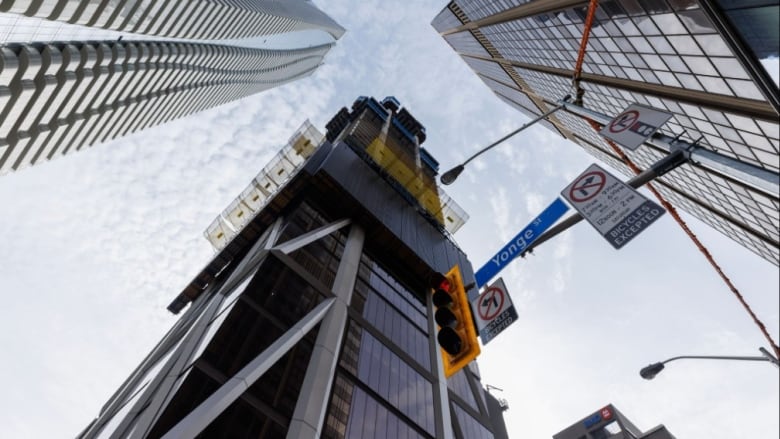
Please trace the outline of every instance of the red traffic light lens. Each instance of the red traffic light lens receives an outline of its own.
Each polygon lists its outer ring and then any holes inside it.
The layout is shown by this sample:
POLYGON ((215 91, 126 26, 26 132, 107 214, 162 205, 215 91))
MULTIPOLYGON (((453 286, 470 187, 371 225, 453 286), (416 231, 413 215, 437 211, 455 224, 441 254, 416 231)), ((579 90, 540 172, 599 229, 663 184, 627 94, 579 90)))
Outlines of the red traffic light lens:
POLYGON ((438 289, 442 289, 446 291, 450 291, 452 287, 449 281, 445 275, 437 272, 432 274, 429 283, 430 288, 435 290, 438 289))

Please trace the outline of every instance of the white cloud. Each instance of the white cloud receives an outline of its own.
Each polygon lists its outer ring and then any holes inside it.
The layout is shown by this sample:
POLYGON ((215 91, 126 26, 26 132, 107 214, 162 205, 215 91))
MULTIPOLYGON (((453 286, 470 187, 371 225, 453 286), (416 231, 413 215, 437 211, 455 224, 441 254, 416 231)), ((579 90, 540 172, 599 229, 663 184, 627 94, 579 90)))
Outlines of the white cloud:
MULTIPOLYGON (((0 178, 0 243, 0 290, 6 299, 0 311, 0 342, 4 355, 0 375, 8 378, 0 398, 0 437, 70 437, 82 429, 175 319, 164 308, 213 255, 202 230, 245 186, 307 117, 321 130, 331 115, 360 95, 395 95, 429 130, 425 145, 446 169, 525 122, 523 117, 496 98, 428 24, 445 2, 359 2, 331 1, 319 3, 349 30, 313 77, 133 136, 0 178)), ((637 370, 648 363, 681 354, 755 355, 764 341, 755 326, 671 220, 662 219, 618 253, 584 222, 539 247, 534 255, 514 261, 504 273, 521 319, 485 348, 480 362, 485 382, 504 388, 511 410, 505 414, 511 437, 548 437, 610 401, 645 429, 664 422, 677 437, 778 437, 778 375, 769 364, 676 362, 651 383, 640 379, 637 370)), ((457 183, 445 189, 472 217, 456 238, 477 268, 533 218, 594 159, 537 126, 470 165, 457 183)), ((778 322, 778 270, 697 221, 691 223, 777 338, 778 322)))

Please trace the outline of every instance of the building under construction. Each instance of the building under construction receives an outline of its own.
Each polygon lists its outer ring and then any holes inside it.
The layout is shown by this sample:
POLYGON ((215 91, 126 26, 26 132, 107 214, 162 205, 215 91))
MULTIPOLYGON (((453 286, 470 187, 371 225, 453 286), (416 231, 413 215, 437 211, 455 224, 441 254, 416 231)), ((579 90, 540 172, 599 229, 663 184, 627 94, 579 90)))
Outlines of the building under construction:
POLYGON ((289 438, 421 438, 506 439, 502 415, 506 406, 485 393, 475 361, 447 380, 437 341, 430 285, 431 278, 457 265, 468 283, 475 277, 468 259, 448 235, 466 221, 465 213, 436 186, 437 162, 422 146, 426 129, 397 100, 360 97, 350 109, 342 108, 327 125, 325 136, 306 122, 272 161, 211 224, 205 233, 217 254, 172 301, 168 310, 183 316, 123 384, 79 437, 182 438, 204 437, 289 438))

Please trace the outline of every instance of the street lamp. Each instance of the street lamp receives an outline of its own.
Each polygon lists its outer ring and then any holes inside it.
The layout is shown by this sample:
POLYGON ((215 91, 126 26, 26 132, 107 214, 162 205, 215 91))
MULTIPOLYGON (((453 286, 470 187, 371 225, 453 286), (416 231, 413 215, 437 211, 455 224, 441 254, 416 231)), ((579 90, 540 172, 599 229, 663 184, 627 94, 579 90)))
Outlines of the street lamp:
POLYGON ((776 367, 780 367, 780 363, 777 358, 776 358, 765 349, 762 347, 758 349, 764 356, 679 356, 668 359, 664 361, 651 364, 640 370, 640 376, 647 380, 651 380, 665 368, 665 364, 672 361, 680 359, 705 359, 728 360, 757 361, 767 361, 773 363, 776 367))
POLYGON ((536 118, 491 144, 474 154, 462 163, 458 165, 446 172, 441 176, 440 180, 444 185, 448 185, 454 182, 464 169, 466 164, 473 160, 480 155, 496 146, 514 135, 563 108, 565 103, 569 101, 571 95, 566 95, 554 108, 536 118))

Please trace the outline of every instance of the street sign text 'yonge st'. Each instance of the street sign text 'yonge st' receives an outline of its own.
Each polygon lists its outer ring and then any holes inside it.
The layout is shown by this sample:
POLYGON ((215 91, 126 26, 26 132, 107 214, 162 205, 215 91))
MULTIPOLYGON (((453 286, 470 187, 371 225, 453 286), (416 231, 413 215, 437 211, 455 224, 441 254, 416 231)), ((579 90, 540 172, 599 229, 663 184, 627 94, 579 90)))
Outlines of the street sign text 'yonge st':
POLYGON ((507 244, 494 256, 475 273, 476 284, 479 289, 484 285, 515 258, 523 253, 533 241, 537 239, 540 235, 560 218, 569 208, 560 198, 556 198, 556 200, 528 225, 523 229, 507 244))
POLYGON ((597 165, 593 164, 567 187, 561 193, 583 217, 608 240, 618 250, 665 213, 664 209, 612 175, 597 165))

